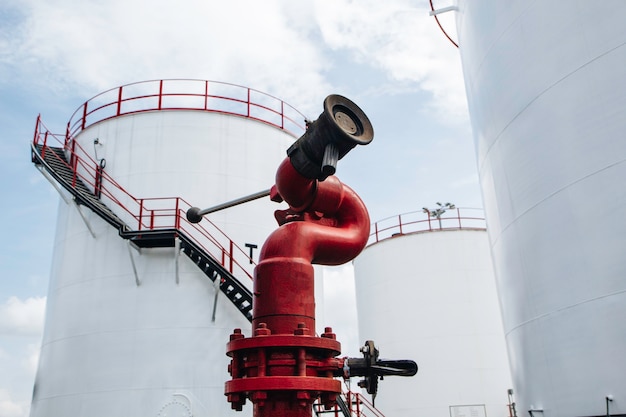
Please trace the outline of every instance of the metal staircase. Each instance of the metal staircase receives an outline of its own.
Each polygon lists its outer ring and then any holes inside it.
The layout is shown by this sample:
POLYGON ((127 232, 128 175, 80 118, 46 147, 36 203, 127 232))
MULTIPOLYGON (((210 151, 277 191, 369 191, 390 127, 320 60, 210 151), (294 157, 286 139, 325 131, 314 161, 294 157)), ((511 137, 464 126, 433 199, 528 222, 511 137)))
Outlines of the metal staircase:
POLYGON ((129 230, 128 226, 105 205, 101 202, 99 198, 90 191, 76 174, 67 160, 64 149, 56 147, 46 146, 39 144, 32 144, 31 147, 32 162, 42 167, 64 188, 71 193, 76 203, 86 206, 95 212, 108 223, 114 227, 121 230, 129 230))
POLYGON ((135 245, 142 248, 167 247, 175 247, 178 237, 181 251, 192 260, 211 281, 219 283, 219 288, 226 296, 248 320, 252 321, 252 294, 223 264, 210 254, 192 237, 179 228, 158 228, 143 230, 134 230, 121 219, 99 198, 98 193, 90 190, 84 183, 65 154, 70 153, 61 147, 54 147, 34 142, 31 146, 32 162, 41 169, 45 170, 54 180, 72 195, 75 202, 89 208, 110 225, 118 229, 120 237, 129 240, 135 245))
POLYGON ((317 402, 312 406, 316 417, 323 417, 327 416, 338 417, 385 417, 379 409, 375 408, 374 404, 367 400, 362 394, 348 390, 343 392, 337 396, 337 404, 330 409, 324 409, 321 403, 317 402))

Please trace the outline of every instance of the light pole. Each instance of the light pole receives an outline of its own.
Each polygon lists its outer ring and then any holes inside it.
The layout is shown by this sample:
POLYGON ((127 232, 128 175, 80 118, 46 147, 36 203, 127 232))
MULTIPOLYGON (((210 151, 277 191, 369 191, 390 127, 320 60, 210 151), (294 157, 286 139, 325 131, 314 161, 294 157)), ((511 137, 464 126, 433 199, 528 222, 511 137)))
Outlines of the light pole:
POLYGON ((423 207, 423 211, 429 215, 429 217, 434 217, 438 219, 439 224, 439 228, 442 229, 441 216, 449 209, 454 209, 457 207, 453 204, 448 202, 448 203, 443 204, 439 202, 436 203, 439 207, 435 209, 429 209, 425 207, 423 207))

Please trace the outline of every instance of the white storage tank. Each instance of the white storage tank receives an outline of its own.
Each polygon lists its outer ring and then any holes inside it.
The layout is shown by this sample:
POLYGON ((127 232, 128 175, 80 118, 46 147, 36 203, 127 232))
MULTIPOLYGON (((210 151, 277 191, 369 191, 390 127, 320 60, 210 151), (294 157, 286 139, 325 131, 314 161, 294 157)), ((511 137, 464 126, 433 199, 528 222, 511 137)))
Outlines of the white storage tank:
POLYGON ((624 361, 626 346, 626 238, 626 223, 621 215, 626 209, 626 52, 626 2, 619 0, 597 2, 560 0, 547 2, 474 0, 458 2, 457 27, 470 113, 475 138, 479 171, 519 414, 550 417, 626 415, 626 375, 624 361))
POLYGON ((354 260, 356 292, 360 339, 374 340, 382 358, 403 358, 415 360, 419 367, 418 374, 410 378, 390 377, 380 382, 375 404, 386 415, 398 417, 486 417, 504 417, 508 416, 507 391, 511 384, 503 332, 485 226, 481 210, 460 209, 447 212, 441 219, 431 218, 422 212, 405 214, 378 222, 372 226, 372 239, 361 255, 354 260))
MULTIPOLYGON (((217 289, 225 275, 231 274, 246 287, 251 288, 251 275, 259 250, 268 234, 277 227, 272 211, 280 207, 267 198, 209 215, 198 227, 183 219, 188 206, 208 207, 271 188, 275 173, 293 140, 303 132, 304 117, 280 100, 247 88, 222 83, 191 80, 167 80, 138 83, 113 89, 89 100, 70 118, 67 136, 54 137, 40 124, 38 146, 66 147, 65 156, 79 174, 87 190, 99 194, 101 202, 114 213, 98 214, 84 205, 74 206, 67 191, 61 191, 70 203, 60 203, 42 349, 34 390, 31 416, 222 416, 233 412, 223 393, 228 374, 225 347, 234 328, 241 328, 249 335, 250 324, 245 314, 217 289), (186 255, 191 249, 183 244, 183 235, 214 256, 225 271, 213 283, 208 275, 213 273, 194 251, 191 258, 186 255), (107 223, 106 218, 126 224, 119 230, 107 223), (68 149, 80 158, 72 158, 68 149)), ((251 414, 252 406, 244 408, 244 415, 251 414)), ((54 165, 51 152, 45 160, 54 165)))

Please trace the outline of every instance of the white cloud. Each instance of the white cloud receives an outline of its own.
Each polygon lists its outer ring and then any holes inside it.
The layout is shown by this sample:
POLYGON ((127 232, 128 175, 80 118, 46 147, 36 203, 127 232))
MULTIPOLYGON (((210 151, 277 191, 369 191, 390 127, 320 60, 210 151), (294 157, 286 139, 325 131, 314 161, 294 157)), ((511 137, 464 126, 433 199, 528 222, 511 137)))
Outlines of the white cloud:
POLYGON ((2 339, 4 344, 8 345, 8 351, 0 350, 0 383, 0 417, 25 417, 29 414, 32 389, 36 371, 39 355, 39 350, 40 342, 28 343, 22 343, 23 338, 15 338, 11 341, 6 337, 2 339))
POLYGON ((0 416, 5 417, 23 417, 27 415, 26 406, 14 401, 8 391, 0 388, 0 416))
POLYGON ((37 336, 42 333, 45 311, 46 297, 30 297, 25 300, 21 300, 17 297, 11 296, 4 304, 0 305, 0 333, 33 336, 37 336))
MULTIPOLYGON (((430 92, 433 98, 431 105, 439 114, 461 118, 464 123, 467 119, 467 106, 458 50, 450 43, 440 31, 433 18, 429 16, 425 1, 421 7, 416 7, 413 0, 392 0, 384 2, 373 0, 336 0, 332 2, 316 2, 318 19, 323 36, 329 47, 351 51, 359 61, 368 62, 384 70, 396 81, 405 81, 417 84, 423 90, 430 92)), ((454 27, 447 22, 446 28, 453 31, 454 27)))
POLYGON ((263 2, 244 0, 217 3, 195 0, 175 3, 164 0, 111 0, 106 2, 62 0, 23 0, 12 5, 23 18, 1 31, 12 52, 2 58, 21 68, 24 76, 60 90, 87 90, 95 93, 125 83, 149 79, 172 78, 197 78, 245 84, 270 93, 275 92, 291 104, 316 103, 312 108, 299 109, 314 116, 331 83, 324 77, 332 64, 331 51, 341 51, 354 60, 382 70, 395 82, 406 82, 413 88, 428 91, 433 99, 430 104, 436 112, 466 118, 467 110, 458 52, 439 31, 424 2, 417 7, 413 0, 392 0, 384 2, 370 0, 298 1, 267 0, 263 2))
POLYGON ((308 14, 306 2, 299 8, 282 6, 280 1, 264 1, 246 0, 219 3, 196 0, 175 3, 170 1, 112 0, 107 2, 60 0, 47 1, 25 0, 19 6, 27 16, 16 31, 19 40, 13 41, 15 50, 19 50, 19 65, 39 73, 41 82, 56 85, 61 89, 87 87, 96 92, 121 84, 148 79, 171 78, 197 78, 248 84, 260 90, 286 92, 285 100, 296 97, 319 102, 318 91, 328 89, 322 74, 326 62, 320 47, 307 38, 311 30, 300 16, 308 14))

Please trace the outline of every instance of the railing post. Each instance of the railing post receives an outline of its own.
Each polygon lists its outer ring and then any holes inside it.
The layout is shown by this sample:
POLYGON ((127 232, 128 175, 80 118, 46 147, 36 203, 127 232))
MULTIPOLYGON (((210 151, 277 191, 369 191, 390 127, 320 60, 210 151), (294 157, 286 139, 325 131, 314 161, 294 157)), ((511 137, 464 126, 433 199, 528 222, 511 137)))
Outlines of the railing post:
POLYGON ((233 269, 234 259, 233 260, 234 252, 234 243, 232 240, 228 240, 230 241, 229 249, 230 253, 229 272, 232 273, 233 273, 233 269))
POLYGON ((175 224, 174 226, 176 230, 179 230, 180 228, 180 219, 179 204, 180 198, 177 197, 175 203, 175 224))
POLYGON ((209 81, 207 80, 205 80, 205 88, 204 105, 204 110, 208 110, 208 99, 209 81))
POLYGON ((360 396, 357 392, 356 397, 356 412, 357 416, 360 416, 360 396))
POLYGON ((34 133, 33 142, 36 146, 37 145, 39 141, 39 127, 41 120, 41 115, 39 114, 37 118, 36 125, 34 133))
POLYGON ((402 221, 401 215, 402 214, 398 215, 398 219, 399 229, 401 235, 403 234, 402 221))
POLYGON ((161 110, 162 108, 162 103, 163 85, 163 80, 160 80, 159 83, 159 87, 158 106, 158 110, 161 110))
POLYGON ((83 114, 81 124, 81 130, 84 130, 86 125, 87 109, 88 105, 88 101, 86 101, 83 106, 83 114))
POLYGON ((72 162, 71 165, 73 173, 72 183, 72 187, 76 186, 77 175, 77 171, 78 159, 75 152, 76 145, 76 141, 72 141, 71 158, 72 162))
POLYGON ((348 391, 346 395, 348 404, 348 409, 351 416, 352 414, 352 398, 351 400, 352 392, 350 391, 348 391))
POLYGON ((428 223, 429 231, 432 231, 431 218, 431 216, 429 212, 428 215, 428 223))
POLYGON ((284 124, 285 126, 284 120, 285 122, 284 107, 284 103, 281 99, 281 129, 285 130, 284 129, 284 124))
POLYGON ((69 143, 70 139, 70 122, 68 122, 66 128, 66 130, 64 142, 64 149, 66 149, 69 143))
POLYGON ((379 240, 378 223, 377 221, 375 224, 375 232, 376 242, 380 241, 379 240))
POLYGON ((459 208, 455 209, 457 210, 457 214, 459 226, 459 229, 462 229, 461 219, 460 214, 460 210, 459 208))
POLYGON ((120 86, 118 92, 118 96, 117 105, 116 114, 118 117, 121 113, 122 96, 123 90, 123 86, 120 86))
POLYGON ((41 152, 41 156, 43 160, 45 156, 45 149, 47 145, 47 140, 49 132, 47 130, 44 135, 44 140, 41 152))
POLYGON ((150 225, 149 230, 154 230, 154 210, 150 210, 150 225))
POLYGON ((250 88, 247 88, 247 117, 250 117, 250 96, 251 98, 250 88))
POLYGON ((140 204, 139 210, 138 221, 138 230, 142 230, 142 222, 143 210, 144 200, 143 198, 139 200, 140 204))

